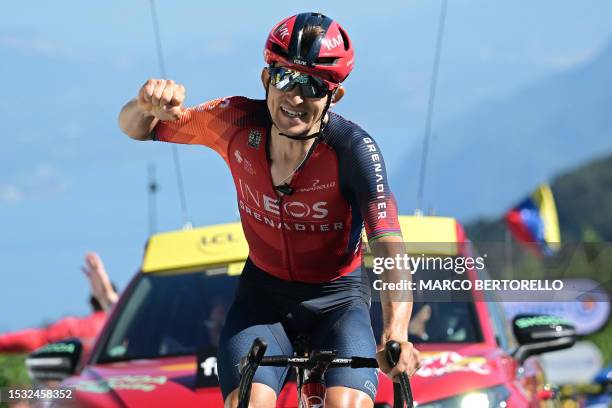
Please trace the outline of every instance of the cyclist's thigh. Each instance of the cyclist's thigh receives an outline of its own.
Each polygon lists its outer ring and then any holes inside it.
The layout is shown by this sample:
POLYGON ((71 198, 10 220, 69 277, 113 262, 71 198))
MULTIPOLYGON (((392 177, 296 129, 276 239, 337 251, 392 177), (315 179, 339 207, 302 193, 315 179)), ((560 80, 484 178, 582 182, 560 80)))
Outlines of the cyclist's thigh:
MULTIPOLYGON (((356 300, 350 304, 326 313, 317 328, 313 340, 313 347, 321 349, 336 350, 339 357, 348 357, 357 356, 374 358, 376 353, 376 342, 372 331, 368 305, 362 300, 356 300)), ((362 368, 358 369, 344 368, 334 368, 327 371, 325 378, 327 387, 343 386, 363 391, 374 401, 378 383, 377 369, 372 368, 362 368)))
MULTIPOLYGON (((238 367, 240 359, 247 354, 254 340, 258 337, 263 339, 268 345, 266 355, 292 355, 292 346, 281 324, 274 321, 275 317, 268 306, 254 304, 253 299, 238 298, 230 309, 223 329, 220 336, 218 355, 218 372, 220 385, 224 399, 235 389, 239 386, 240 375, 238 367)), ((278 395, 284 383, 288 369, 281 367, 259 367, 256 372, 252 382, 265 384, 273 388, 278 395)))

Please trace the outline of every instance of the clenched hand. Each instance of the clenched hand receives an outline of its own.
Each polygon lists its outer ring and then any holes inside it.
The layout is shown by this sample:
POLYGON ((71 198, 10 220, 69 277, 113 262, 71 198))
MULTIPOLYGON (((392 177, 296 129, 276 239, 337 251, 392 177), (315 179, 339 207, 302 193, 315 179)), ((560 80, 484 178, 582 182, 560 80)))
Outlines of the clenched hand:
POLYGON ((143 111, 151 114, 160 120, 170 121, 179 119, 183 111, 183 104, 185 97, 185 87, 180 84, 176 84, 173 80, 157 79, 149 79, 139 90, 137 98, 138 107, 143 111))

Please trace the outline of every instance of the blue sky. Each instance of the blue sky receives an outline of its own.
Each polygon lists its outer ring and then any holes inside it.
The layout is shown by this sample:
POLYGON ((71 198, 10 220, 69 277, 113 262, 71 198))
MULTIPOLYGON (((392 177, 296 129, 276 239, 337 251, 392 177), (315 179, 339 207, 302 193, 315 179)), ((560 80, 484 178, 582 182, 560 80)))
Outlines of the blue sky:
MULTIPOLYGON (((0 299, 0 331, 13 330, 54 320, 67 314, 86 314, 87 283, 78 268, 87 249, 100 252, 113 279, 123 288, 139 267, 147 234, 146 180, 148 164, 156 165, 160 192, 158 198, 160 231, 178 228, 182 224, 171 151, 168 145, 135 142, 120 134, 115 121, 120 108, 147 78, 159 75, 148 0, 96 2, 11 2, 4 5, 0 20, 0 74, 3 80, 0 162, 0 271, 3 290, 0 299)), ((267 2, 236 2, 157 1, 168 76, 186 85, 188 105, 228 94, 263 97, 259 82, 264 38, 274 23, 285 16, 307 9, 320 10, 339 20, 348 31, 356 47, 356 69, 346 83, 348 94, 336 110, 366 128, 380 143, 391 173, 408 148, 421 140, 440 2, 435 0, 358 2, 351 1, 267 2)), ((612 39, 612 3, 602 0, 585 3, 547 0, 532 3, 504 1, 468 0, 460 2, 450 1, 435 118, 435 127, 488 100, 503 98, 530 83, 587 61, 612 39)), ((236 220, 235 196, 230 178, 221 159, 200 147, 180 147, 189 211, 195 225, 236 220)))

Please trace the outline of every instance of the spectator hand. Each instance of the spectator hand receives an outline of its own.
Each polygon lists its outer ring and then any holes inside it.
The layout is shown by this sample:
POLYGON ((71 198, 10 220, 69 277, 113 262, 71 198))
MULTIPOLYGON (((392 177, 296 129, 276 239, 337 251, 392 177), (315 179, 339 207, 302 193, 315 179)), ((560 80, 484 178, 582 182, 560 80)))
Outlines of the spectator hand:
POLYGON ((117 302, 119 297, 113 288, 103 263, 99 256, 94 252, 88 252, 85 257, 85 265, 80 268, 88 278, 92 294, 98 301, 104 310, 106 311, 112 307, 117 302))

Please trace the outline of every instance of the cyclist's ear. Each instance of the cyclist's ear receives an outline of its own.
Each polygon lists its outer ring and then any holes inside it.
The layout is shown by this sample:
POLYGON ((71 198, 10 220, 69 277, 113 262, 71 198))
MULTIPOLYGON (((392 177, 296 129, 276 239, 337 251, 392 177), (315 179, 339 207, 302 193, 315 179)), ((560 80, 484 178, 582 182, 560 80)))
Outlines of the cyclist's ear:
POLYGON ((267 68, 265 66, 262 70, 261 75, 261 79, 264 90, 266 90, 267 92, 269 82, 270 80, 270 76, 267 68))
POLYGON ((331 107, 332 107, 342 99, 345 93, 345 88, 341 85, 340 84, 332 93, 332 100, 330 106, 331 107))

